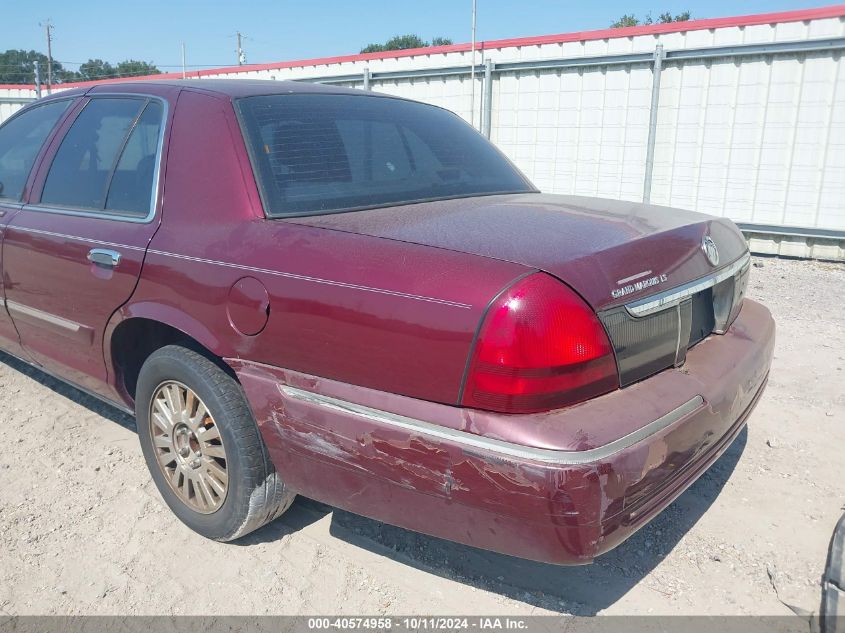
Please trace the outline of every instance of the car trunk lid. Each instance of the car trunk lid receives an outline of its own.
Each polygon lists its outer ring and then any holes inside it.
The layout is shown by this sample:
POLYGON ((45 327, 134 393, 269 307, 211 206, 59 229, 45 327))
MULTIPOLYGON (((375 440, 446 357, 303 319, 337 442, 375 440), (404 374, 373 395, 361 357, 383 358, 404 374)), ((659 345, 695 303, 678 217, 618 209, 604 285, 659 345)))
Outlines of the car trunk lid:
POLYGON ((746 250, 744 239, 730 221, 680 209, 603 199, 530 193, 457 199, 315 216, 290 218, 290 222, 420 244, 515 262, 553 274, 571 286, 597 311, 636 300, 708 275, 715 269, 701 248, 704 235, 710 235, 720 252, 720 265, 736 261, 746 250))
POLYGON ((368 210, 288 219, 300 224, 415 243, 514 262, 555 275, 579 293, 600 316, 614 348, 622 387, 684 361, 687 350, 713 332, 723 332, 737 315, 747 280, 749 261, 743 236, 729 220, 666 207, 592 198, 538 194, 515 194, 450 200, 368 210), (718 252, 718 259, 706 249, 709 239, 718 252))

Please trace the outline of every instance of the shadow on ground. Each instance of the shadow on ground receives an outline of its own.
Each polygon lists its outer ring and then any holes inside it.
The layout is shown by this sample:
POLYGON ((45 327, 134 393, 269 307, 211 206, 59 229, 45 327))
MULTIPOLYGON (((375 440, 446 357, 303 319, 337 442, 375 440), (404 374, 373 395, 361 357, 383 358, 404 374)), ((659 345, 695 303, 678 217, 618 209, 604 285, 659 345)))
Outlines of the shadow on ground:
MULTIPOLYGON (((303 529, 331 513, 331 534, 341 540, 409 566, 546 609, 582 615, 593 615, 615 603, 657 566, 704 514, 719 494, 735 468, 747 442, 747 428, 738 437, 718 461, 692 486, 668 508, 619 547, 598 559, 591 566, 563 567, 523 560, 454 543, 385 524, 300 497, 280 519, 236 542, 243 546, 274 541, 303 529)), ((124 427, 134 431, 135 425, 132 417, 0 351, 0 360, 55 392, 124 427)))
POLYGON ((70 385, 51 376, 43 371, 12 356, 0 351, 0 362, 4 363, 19 372, 29 377, 58 394, 119 425, 132 431, 136 431, 135 421, 133 417, 106 403, 70 385))

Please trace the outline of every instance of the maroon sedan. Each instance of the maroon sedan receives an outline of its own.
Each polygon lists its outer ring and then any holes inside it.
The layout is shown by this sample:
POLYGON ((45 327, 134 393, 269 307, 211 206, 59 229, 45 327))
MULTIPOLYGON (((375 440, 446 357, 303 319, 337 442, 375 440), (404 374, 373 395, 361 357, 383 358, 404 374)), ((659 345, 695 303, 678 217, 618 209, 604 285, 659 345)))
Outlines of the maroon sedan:
POLYGON ((616 201, 541 194, 500 152, 454 114, 439 108, 376 94, 296 83, 210 80, 111 84, 62 92, 21 110, 0 128, 0 234, 2 245, 0 348, 135 415, 144 457, 165 501, 184 523, 206 537, 228 542, 256 529, 284 512, 296 493, 409 529, 517 556, 561 564, 585 563, 618 544, 670 503, 713 463, 739 433, 764 388, 772 355, 774 324, 766 308, 745 298, 750 258, 742 235, 730 221, 675 209, 616 201))

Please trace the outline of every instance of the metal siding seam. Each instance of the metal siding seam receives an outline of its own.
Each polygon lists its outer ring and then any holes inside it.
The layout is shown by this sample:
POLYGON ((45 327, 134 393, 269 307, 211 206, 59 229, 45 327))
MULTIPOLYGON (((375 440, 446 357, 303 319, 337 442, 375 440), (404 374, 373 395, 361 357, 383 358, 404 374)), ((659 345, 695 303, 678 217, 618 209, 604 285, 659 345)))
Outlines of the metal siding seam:
POLYGON ((759 133, 755 169, 754 186, 750 203, 751 215, 751 221, 754 222, 757 211, 757 202, 761 172, 761 166, 763 151, 763 145, 765 137, 769 111, 769 99, 774 71, 774 65, 775 61, 772 59, 765 62, 767 66, 767 75, 765 95, 763 101, 763 117, 759 133))
POLYGON ((819 227, 821 211, 821 200, 827 173, 827 166, 830 144, 831 131, 839 83, 839 76, 842 58, 840 53, 840 57, 834 61, 832 77, 833 85, 831 97, 828 106, 828 113, 826 124, 824 147, 820 154, 820 161, 819 168, 820 174, 818 190, 816 196, 816 201, 813 227, 819 227))
POLYGON ((795 100, 794 104, 795 108, 794 115, 790 129, 790 140, 788 152, 786 185, 784 191, 783 205, 780 225, 788 225, 787 217, 788 211, 788 204, 792 182, 793 163, 795 152, 795 143, 797 136, 801 107, 804 91, 804 73, 806 65, 806 59, 799 57, 798 60, 800 64, 799 75, 796 85, 795 100))

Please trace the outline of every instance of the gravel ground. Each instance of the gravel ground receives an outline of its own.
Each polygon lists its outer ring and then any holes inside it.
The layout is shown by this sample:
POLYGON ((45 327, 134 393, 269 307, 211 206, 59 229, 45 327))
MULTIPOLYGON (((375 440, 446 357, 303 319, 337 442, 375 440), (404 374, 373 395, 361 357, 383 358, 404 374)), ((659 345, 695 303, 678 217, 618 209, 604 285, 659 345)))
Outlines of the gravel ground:
POLYGON ((843 509, 842 449, 845 444, 845 265, 756 258, 749 295, 768 304, 778 323, 778 340, 768 390, 736 443, 703 477, 662 514, 623 545, 586 567, 562 568, 509 558, 415 534, 301 499, 281 519, 236 544, 222 545, 204 540, 180 524, 164 506, 147 473, 131 419, 3 355, 0 359, 0 614, 398 614, 522 614, 550 612, 584 614, 781 614, 818 610, 819 581, 831 532, 843 509))

